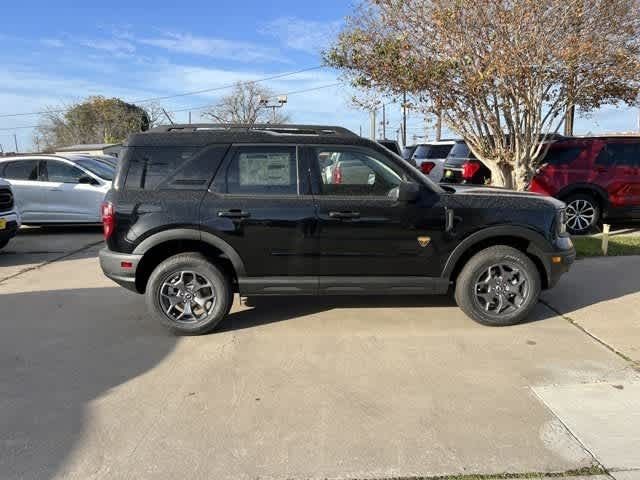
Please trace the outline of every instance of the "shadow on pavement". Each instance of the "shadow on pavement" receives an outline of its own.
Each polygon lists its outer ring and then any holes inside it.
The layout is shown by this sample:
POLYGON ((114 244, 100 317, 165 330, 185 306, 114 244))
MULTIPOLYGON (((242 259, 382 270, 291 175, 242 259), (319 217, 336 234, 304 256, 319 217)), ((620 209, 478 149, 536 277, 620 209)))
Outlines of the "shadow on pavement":
POLYGON ((111 389, 152 369, 174 349, 178 339, 147 318, 143 302, 135 295, 123 294, 122 288, 77 289, 0 295, 1 328, 0 341, 0 479, 27 478, 46 479, 60 473, 60 468, 82 437, 89 403, 111 389))

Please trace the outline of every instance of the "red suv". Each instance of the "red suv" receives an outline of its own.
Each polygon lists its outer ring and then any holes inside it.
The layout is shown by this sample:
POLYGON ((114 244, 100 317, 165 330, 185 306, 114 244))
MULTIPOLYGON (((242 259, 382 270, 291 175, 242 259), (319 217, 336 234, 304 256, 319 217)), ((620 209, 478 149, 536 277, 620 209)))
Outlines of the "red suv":
POLYGON ((612 220, 640 220, 640 136, 610 136, 606 137, 572 138, 553 143, 531 182, 528 190, 560 198, 567 204, 567 227, 571 234, 581 234, 588 233, 604 218, 612 220))

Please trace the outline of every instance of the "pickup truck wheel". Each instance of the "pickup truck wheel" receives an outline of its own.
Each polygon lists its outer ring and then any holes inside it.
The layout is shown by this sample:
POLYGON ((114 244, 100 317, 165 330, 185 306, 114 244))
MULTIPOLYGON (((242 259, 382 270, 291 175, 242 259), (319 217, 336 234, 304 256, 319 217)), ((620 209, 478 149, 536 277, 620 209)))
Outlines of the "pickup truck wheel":
POLYGON ((472 257, 463 268, 457 279, 455 291, 455 298, 458 305, 469 317, 482 324, 490 326, 506 326, 524 322, 537 302, 541 288, 540 275, 534 263, 526 254, 514 248, 506 246, 494 246, 481 251, 472 257))
POLYGON ((571 235, 582 235, 590 233, 599 222, 601 213, 599 204, 592 195, 585 193, 580 193, 571 196, 565 200, 567 205, 566 209, 567 217, 567 229, 571 235))
POLYGON ((185 253, 171 257, 159 264, 150 276, 146 292, 146 299, 149 310, 167 327, 178 334, 191 335, 203 334, 212 331, 228 313, 233 302, 233 292, 230 279, 219 269, 199 253, 185 253))

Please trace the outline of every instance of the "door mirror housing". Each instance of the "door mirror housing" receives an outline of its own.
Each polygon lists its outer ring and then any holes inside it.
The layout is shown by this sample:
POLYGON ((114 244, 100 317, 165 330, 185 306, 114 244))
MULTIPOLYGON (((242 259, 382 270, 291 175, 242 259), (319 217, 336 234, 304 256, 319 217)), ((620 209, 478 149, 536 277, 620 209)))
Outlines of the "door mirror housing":
POLYGON ((420 191, 420 187, 417 183, 409 182, 401 182, 397 189, 397 201, 407 203, 411 203, 417 201, 419 197, 420 191))
POLYGON ((99 183, 98 181, 91 177, 87 175, 86 175, 79 178, 78 181, 79 184, 96 185, 100 184, 99 183))

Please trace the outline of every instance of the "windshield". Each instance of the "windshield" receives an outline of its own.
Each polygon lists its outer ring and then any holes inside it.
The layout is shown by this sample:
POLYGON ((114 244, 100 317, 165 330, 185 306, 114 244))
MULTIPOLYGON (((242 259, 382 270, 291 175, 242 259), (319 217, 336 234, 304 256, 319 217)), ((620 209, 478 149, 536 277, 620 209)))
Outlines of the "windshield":
POLYGON ((91 159, 81 159, 76 161, 77 164, 82 167, 101 178, 107 181, 112 181, 114 177, 115 173, 115 169, 108 164, 102 161, 91 159))

